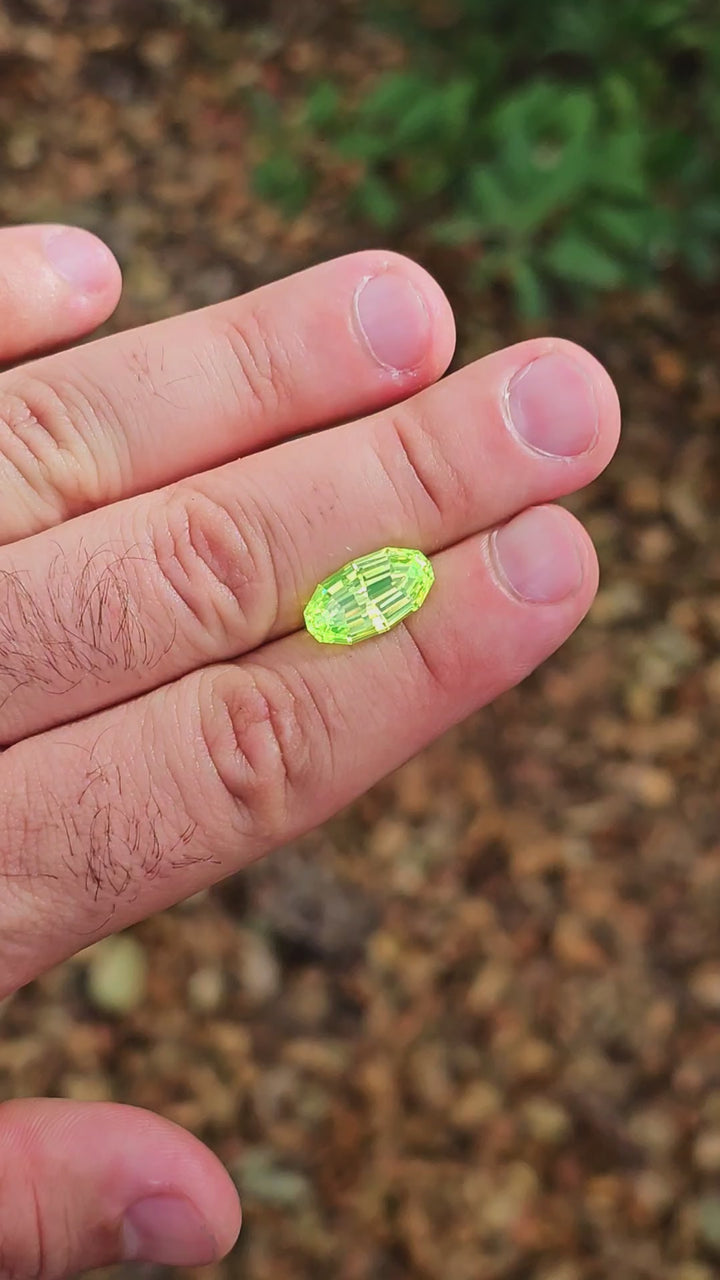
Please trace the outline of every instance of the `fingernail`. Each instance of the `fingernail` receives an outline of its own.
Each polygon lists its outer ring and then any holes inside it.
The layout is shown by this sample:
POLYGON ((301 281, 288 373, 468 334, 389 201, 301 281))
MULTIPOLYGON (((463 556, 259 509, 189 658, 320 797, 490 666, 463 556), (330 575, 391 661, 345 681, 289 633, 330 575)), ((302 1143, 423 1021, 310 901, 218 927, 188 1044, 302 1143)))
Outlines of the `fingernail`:
POLYGON ((513 377, 507 389, 506 402, 508 425, 531 448, 543 454, 566 458, 575 457, 588 451, 598 435, 598 408, 590 379, 581 367, 565 355, 553 353, 536 359, 513 377))
POLYGON ((45 244, 46 257, 56 273, 78 293, 87 294, 99 293, 105 289, 114 259, 109 249, 94 235, 80 229, 64 229, 51 233, 45 244))
POLYGON ((407 278, 392 270, 363 282, 355 298, 356 319, 361 333, 374 359, 385 368, 395 371, 411 371, 419 366, 427 353, 431 334, 431 320, 424 300, 407 278))
POLYGON ((218 1257, 217 1243, 191 1202, 181 1197, 169 1194, 159 1194, 139 1200, 126 1212, 123 1224, 123 1251, 125 1260, 136 1260, 174 1266, 195 1266, 208 1264, 218 1257))
POLYGON ((532 603, 549 604, 561 601, 577 590, 582 583, 583 567, 578 546, 569 521, 557 508, 544 507, 527 510, 491 535, 490 546, 491 558, 502 586, 516 597, 532 603))

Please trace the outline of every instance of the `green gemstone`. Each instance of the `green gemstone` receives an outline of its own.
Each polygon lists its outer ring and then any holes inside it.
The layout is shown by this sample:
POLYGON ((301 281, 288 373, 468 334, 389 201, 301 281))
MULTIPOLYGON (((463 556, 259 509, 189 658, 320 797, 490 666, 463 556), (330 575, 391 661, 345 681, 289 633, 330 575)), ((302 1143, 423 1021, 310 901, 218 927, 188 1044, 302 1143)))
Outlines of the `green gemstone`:
POLYGON ((422 605, 434 581, 434 572, 428 559, 418 550, 399 548, 385 548, 350 562, 324 580, 315 590, 304 612, 305 624, 311 635, 320 642, 349 645, 389 630, 422 605))

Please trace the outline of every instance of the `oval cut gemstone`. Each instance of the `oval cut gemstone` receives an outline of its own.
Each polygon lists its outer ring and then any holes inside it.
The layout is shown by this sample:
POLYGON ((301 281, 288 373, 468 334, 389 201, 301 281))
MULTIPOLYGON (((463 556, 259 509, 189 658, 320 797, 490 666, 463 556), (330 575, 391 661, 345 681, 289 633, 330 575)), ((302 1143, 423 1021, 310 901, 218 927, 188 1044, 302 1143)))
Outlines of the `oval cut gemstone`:
POLYGON ((350 644, 386 632, 422 605, 434 581, 434 573, 430 562, 420 550, 389 547, 352 560, 318 585, 304 611, 305 625, 312 636, 321 643, 350 644))

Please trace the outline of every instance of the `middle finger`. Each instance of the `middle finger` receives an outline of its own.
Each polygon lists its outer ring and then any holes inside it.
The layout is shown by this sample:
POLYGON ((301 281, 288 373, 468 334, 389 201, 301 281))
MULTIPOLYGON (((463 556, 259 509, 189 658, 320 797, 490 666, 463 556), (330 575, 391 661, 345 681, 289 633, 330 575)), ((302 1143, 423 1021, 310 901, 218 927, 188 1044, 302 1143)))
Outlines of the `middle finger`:
POLYGON ((503 520, 528 505, 550 501, 590 481, 612 457, 619 427, 617 396, 606 373, 589 354, 567 342, 545 339, 523 343, 484 359, 395 410, 283 445, 166 488, 76 519, 50 534, 40 534, 0 554, 0 742, 6 744, 161 685, 201 666, 239 656, 300 625, 302 608, 316 583, 343 562, 383 545, 411 545, 431 553, 503 520))

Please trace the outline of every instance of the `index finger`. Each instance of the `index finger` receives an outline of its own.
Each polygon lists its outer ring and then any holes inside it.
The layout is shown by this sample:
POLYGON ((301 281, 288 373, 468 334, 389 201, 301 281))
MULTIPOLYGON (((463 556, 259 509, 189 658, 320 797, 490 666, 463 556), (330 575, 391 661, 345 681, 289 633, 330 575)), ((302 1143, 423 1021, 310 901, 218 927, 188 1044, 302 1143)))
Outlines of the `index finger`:
POLYGON ((313 268, 239 298, 118 335, 35 362, 0 377, 0 542, 6 543, 49 528, 77 514, 179 480, 290 436, 384 407, 435 381, 448 366, 454 346, 454 318, 441 289, 421 267, 397 254, 374 252, 357 253, 313 268))

